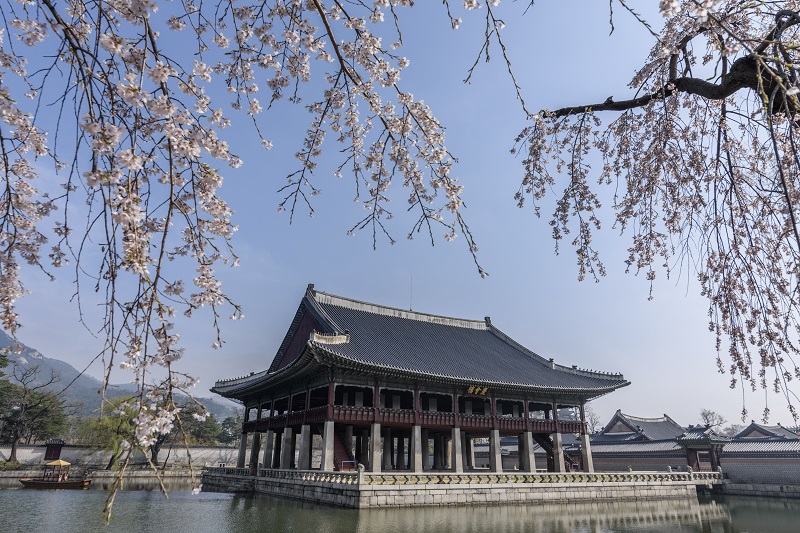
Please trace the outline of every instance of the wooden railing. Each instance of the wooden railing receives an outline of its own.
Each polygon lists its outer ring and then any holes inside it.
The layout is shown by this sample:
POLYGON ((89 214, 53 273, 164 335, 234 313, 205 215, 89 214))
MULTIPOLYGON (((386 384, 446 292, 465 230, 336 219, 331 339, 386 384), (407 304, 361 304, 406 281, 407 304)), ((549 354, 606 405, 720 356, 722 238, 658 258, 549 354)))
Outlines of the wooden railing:
MULTIPOLYGON (((466 430, 486 430, 496 428, 505 432, 522 432, 527 430, 538 433, 556 433, 556 422, 552 420, 505 416, 497 416, 495 425, 491 416, 468 414, 455 414, 451 412, 419 411, 416 418, 419 424, 426 427, 453 427, 457 416, 460 427, 466 430)), ((297 411, 284 415, 278 415, 244 423, 245 432, 266 431, 270 429, 281 429, 287 426, 297 426, 303 424, 319 424, 325 421, 327 413, 327 405, 303 411, 297 411)), ((367 424, 375 421, 375 407, 333 405, 333 420, 340 423, 367 424)), ((411 425, 415 423, 415 411, 407 409, 378 408, 378 422, 382 424, 411 425)), ((558 421, 558 428, 561 433, 580 433, 583 425, 578 421, 558 421)))

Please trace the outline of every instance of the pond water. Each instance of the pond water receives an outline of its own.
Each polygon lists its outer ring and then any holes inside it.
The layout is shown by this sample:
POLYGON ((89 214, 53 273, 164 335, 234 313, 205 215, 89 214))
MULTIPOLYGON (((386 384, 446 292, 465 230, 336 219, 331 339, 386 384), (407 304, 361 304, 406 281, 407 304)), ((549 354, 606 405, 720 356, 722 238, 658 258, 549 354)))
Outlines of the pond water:
POLYGON ((477 506, 444 508, 413 508, 374 510, 353 510, 324 507, 268 497, 204 492, 192 494, 189 486, 172 485, 167 499, 151 484, 131 484, 117 495, 111 524, 105 527, 101 512, 108 493, 99 485, 88 491, 16 489, 3 482, 0 492, 0 531, 7 533, 120 532, 191 533, 202 532, 239 533, 381 533, 414 532, 459 533, 608 533, 612 532, 793 533, 800 531, 800 501, 738 497, 703 498, 698 502, 674 501, 597 503, 593 504, 477 506))

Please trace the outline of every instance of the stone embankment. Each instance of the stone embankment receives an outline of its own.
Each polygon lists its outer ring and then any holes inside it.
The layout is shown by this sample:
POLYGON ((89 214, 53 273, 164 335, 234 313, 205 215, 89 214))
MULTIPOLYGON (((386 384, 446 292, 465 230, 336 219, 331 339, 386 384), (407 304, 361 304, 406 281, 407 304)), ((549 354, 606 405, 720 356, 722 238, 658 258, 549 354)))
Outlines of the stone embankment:
POLYGON ((462 505, 503 503, 632 501, 676 499, 696 499, 696 486, 719 484, 719 473, 608 473, 598 474, 578 473, 556 474, 512 473, 502 474, 477 472, 464 474, 438 473, 410 474, 374 474, 362 472, 356 473, 261 469, 258 476, 251 476, 247 469, 223 468, 207 468, 203 475, 203 491, 255 492, 299 500, 351 508, 365 508, 462 505))

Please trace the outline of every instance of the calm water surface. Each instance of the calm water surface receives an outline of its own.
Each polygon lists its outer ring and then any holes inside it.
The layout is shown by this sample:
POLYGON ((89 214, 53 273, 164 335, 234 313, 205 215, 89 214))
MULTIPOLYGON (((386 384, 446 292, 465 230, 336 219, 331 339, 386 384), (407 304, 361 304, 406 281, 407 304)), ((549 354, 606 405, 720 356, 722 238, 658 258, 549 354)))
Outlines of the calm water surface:
POLYGON ((171 486, 168 500, 150 484, 131 484, 117 496, 112 523, 104 527, 101 512, 107 493, 101 485, 87 491, 51 490, 22 490, 5 481, 0 486, 0 533, 25 533, 161 532, 170 533, 209 532, 232 533, 383 533, 406 532, 463 533, 608 533, 612 532, 783 533, 800 533, 800 501, 736 497, 704 499, 699 502, 629 502, 592 504, 508 506, 474 506, 462 508, 432 508, 369 510, 361 511, 323 507, 266 497, 213 493, 191 494, 189 486, 171 486))

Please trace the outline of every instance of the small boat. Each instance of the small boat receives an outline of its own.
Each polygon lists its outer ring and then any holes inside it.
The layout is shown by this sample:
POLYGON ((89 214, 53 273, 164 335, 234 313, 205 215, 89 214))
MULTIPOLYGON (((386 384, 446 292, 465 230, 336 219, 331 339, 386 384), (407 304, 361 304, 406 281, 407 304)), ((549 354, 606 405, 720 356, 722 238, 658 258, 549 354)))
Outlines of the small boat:
POLYGON ((85 475, 82 479, 69 479, 70 463, 60 459, 45 464, 44 472, 41 478, 19 478, 24 488, 33 488, 42 489, 46 488, 67 489, 87 489, 92 480, 85 475))

